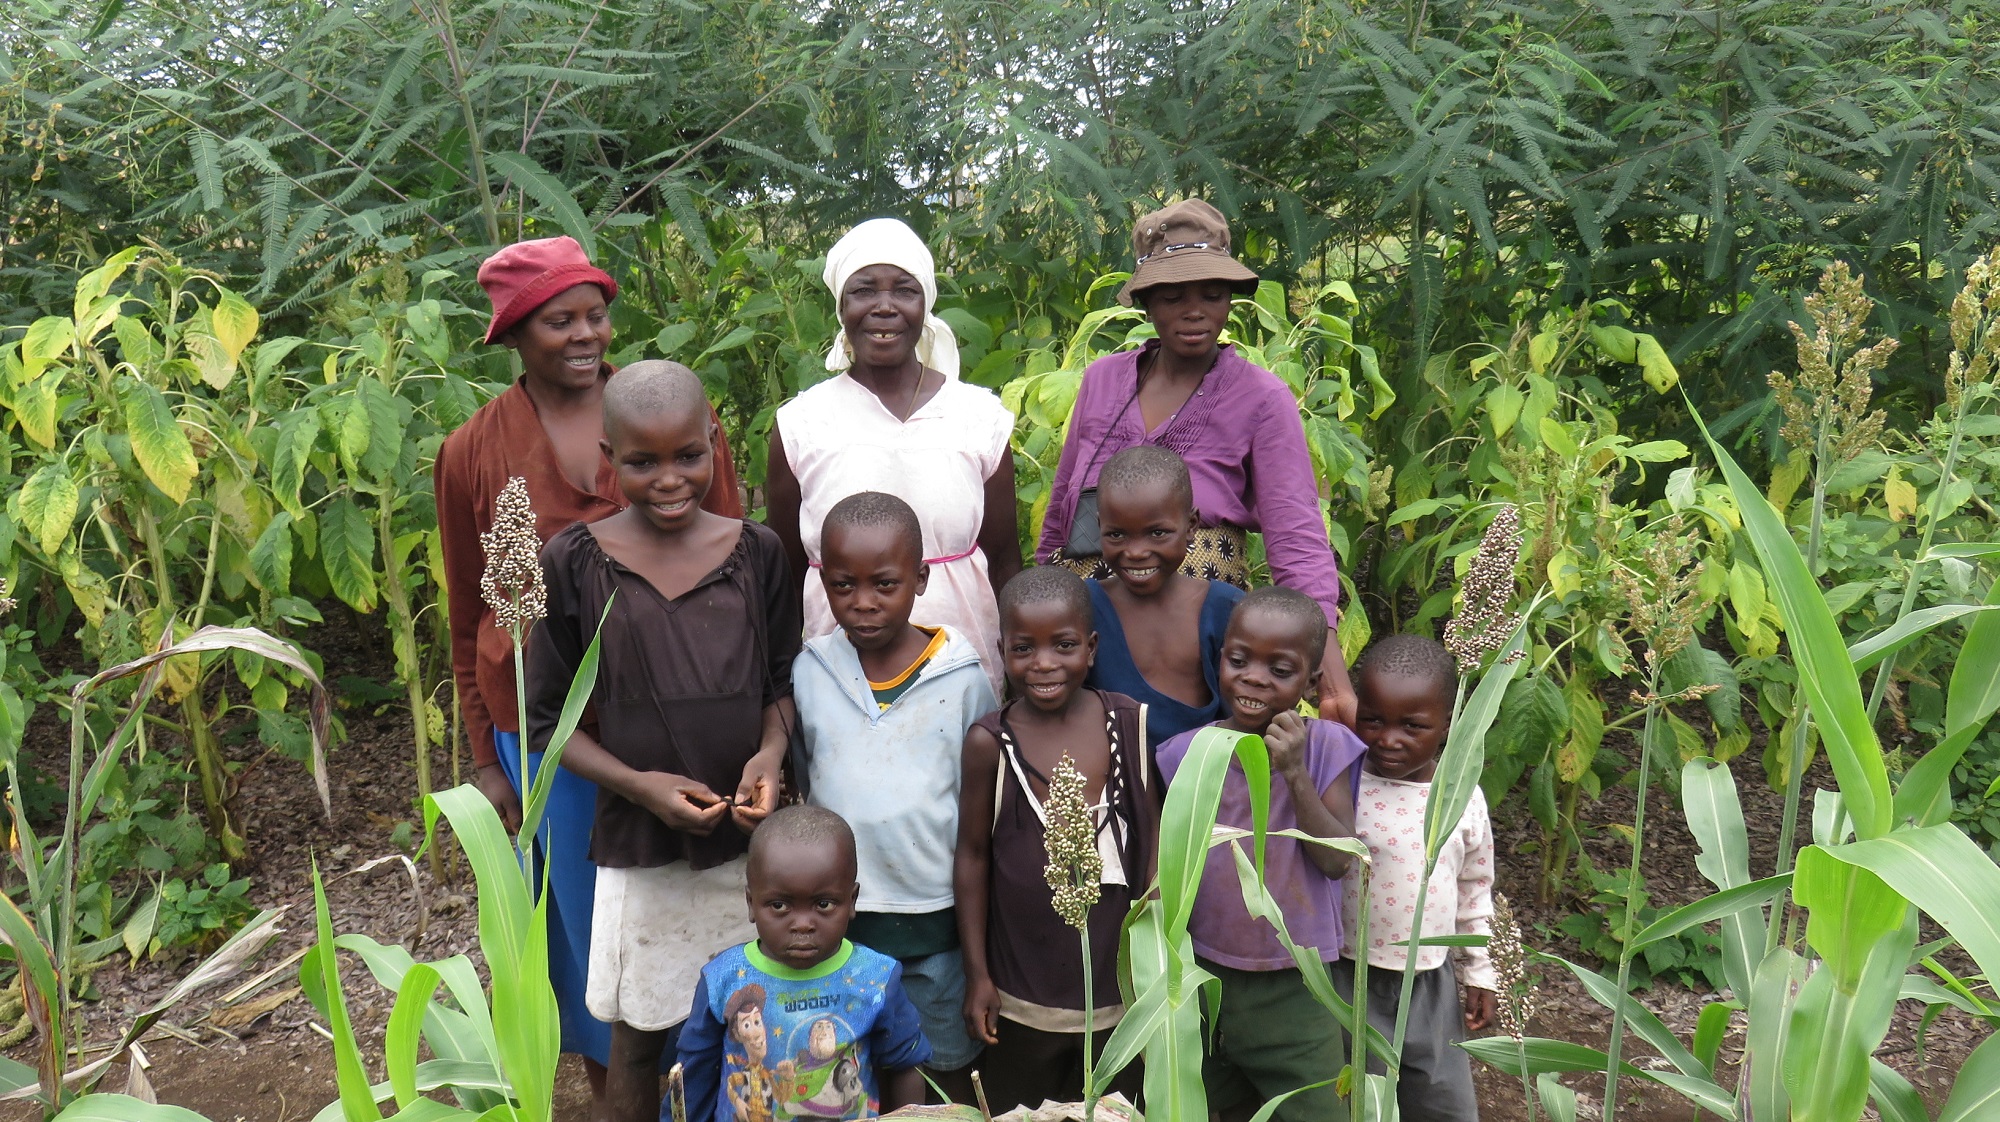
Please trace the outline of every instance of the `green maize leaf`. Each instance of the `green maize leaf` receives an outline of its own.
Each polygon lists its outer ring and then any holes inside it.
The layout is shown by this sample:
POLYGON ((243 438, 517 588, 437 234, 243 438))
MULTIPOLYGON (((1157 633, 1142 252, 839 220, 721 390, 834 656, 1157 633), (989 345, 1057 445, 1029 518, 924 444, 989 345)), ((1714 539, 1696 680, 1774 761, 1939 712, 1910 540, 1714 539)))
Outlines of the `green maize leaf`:
POLYGON ((1251 1118, 1249 1122, 1269 1122, 1276 1112, 1286 1101, 1299 1094, 1334 1084, 1336 1079, 1328 1079, 1302 1086, 1282 1093, 1266 1101, 1251 1118))
POLYGON ((1958 559, 1977 559, 2000 555, 2000 543, 1952 543, 1932 546, 1916 559, 1920 562, 1949 558, 1958 559))
POLYGON ((1800 853, 1794 883, 1794 899, 1809 911, 1806 938, 1825 963, 1801 987, 1789 1021, 1782 1072, 1796 1122, 1849 1122, 1861 1112, 1869 1092, 1869 1060, 1885 1036, 1916 939, 1915 916, 1906 899, 1869 870, 1830 858, 1829 851, 1813 845, 1800 853))
MULTIPOLYGON (((1522 1061, 1525 1054, 1528 1075, 1568 1072, 1605 1072, 1610 1057, 1600 1050, 1571 1042, 1532 1037, 1518 1043, 1509 1036, 1494 1036, 1461 1041, 1457 1046, 1506 1073, 1519 1077, 1523 1074, 1522 1061)), ((1676 1072, 1642 1070, 1621 1061, 1620 1074, 1624 1077, 1645 1079, 1673 1089, 1695 1105, 1719 1117, 1733 1120, 1736 1116, 1732 1095, 1709 1080, 1676 1072)))
POLYGON ((27 917, 5 893, 0 893, 0 937, 12 951, 24 979, 22 996, 39 1038, 36 1052, 39 1079, 44 1088, 60 1088, 64 1083, 66 1049, 63 1019, 57 1011, 61 1009, 62 991, 53 957, 27 917))
MULTIPOLYGON (((1205 865, 1222 786, 1232 758, 1241 763, 1251 796, 1254 833, 1268 832, 1270 779, 1269 760, 1260 737, 1211 726, 1197 732, 1168 790, 1162 813, 1158 883, 1166 910, 1165 930, 1170 934, 1184 932, 1205 865)), ((1263 845, 1256 845, 1256 866, 1262 870, 1263 845)))
POLYGON ((317 966, 319 988, 324 996, 322 1010, 328 1018, 334 1048, 340 1115, 346 1122, 379 1122, 381 1115, 369 1088, 369 1083, 342 990, 329 910, 323 883, 315 858, 312 867, 319 952, 301 969, 317 966))
POLYGON ((1883 836, 1892 826, 1892 805, 1888 776, 1880 745, 1865 710, 1857 676, 1835 621, 1793 538, 1774 508, 1719 442, 1702 426, 1704 434, 1736 500, 1745 533, 1755 548, 1782 618, 1800 682, 1857 833, 1863 840, 1883 836))
POLYGON ((1575 1091, 1562 1084, 1553 1073, 1544 1073, 1536 1076, 1535 1083, 1538 1098, 1552 1122, 1577 1122, 1577 1100, 1575 1091))
POLYGON ((1746 1093, 1750 1119, 1789 1118, 1790 1104, 1783 1077, 1788 1027, 1798 987, 1806 980, 1806 961, 1782 946, 1765 957, 1757 969, 1749 1002, 1745 1066, 1749 1073, 1746 1093))
POLYGON ((1847 651, 1857 672, 1868 669, 1941 624, 1967 616, 1993 611, 2000 605, 1982 604, 1951 604, 1916 610, 1896 621, 1893 625, 1852 644, 1847 651))
POLYGON ((1870 1098, 1874 1103, 1883 1122, 1930 1122, 1922 1098, 1906 1078, 1879 1060, 1870 1058, 1870 1098))
POLYGON ((1493 723, 1508 685, 1522 660, 1516 656, 1526 642, 1526 623, 1541 600, 1536 599, 1499 652, 1452 724, 1434 774, 1426 808, 1426 865, 1434 864, 1446 841, 1454 832, 1477 786, 1484 768, 1486 734, 1493 723))
POLYGON ((8 1057, 0 1056, 0 1098, 10 1098, 38 1084, 38 1076, 34 1068, 8 1057))
POLYGON ((1676 909, 1657 919, 1634 936, 1629 948, 1635 952, 1651 944, 1677 935, 1691 928, 1728 917, 1753 907, 1761 908, 1782 893, 1792 882, 1792 874, 1782 874, 1718 892, 1676 909))
POLYGON ((56 1116, 53 1122, 209 1122, 200 1115, 183 1107, 145 1102, 126 1095, 105 1093, 88 1095, 78 1099, 56 1116))
POLYGON ((407 1108, 418 1096, 417 1075, 420 1028, 427 1018, 432 996, 441 980, 438 971, 426 964, 413 964, 405 974, 386 1026, 384 1046, 386 1071, 398 1108, 407 1108))
MULTIPOLYGON (((1704 877, 1719 890, 1731 890, 1750 883, 1747 831, 1735 780, 1727 766, 1704 756, 1690 761, 1682 769, 1682 804, 1687 825, 1701 847, 1695 863, 1704 877)), ((1763 957, 1768 931, 1765 914, 1744 910, 1723 918, 1719 929, 1724 976, 1733 992, 1740 995, 1750 993, 1755 964, 1763 957)))
POLYGON ((1727 1032, 1733 1011, 1741 1007, 1735 1001, 1710 1001, 1703 1008, 1691 1041, 1691 1050, 1696 1060, 1712 1072, 1727 1032))
POLYGON ((1201 1074, 1203 1047, 1199 994, 1216 988, 1216 979, 1198 966, 1183 927, 1171 943, 1165 936, 1164 909, 1157 900, 1148 900, 1129 929, 1130 965, 1137 997, 1107 1042, 1095 1073, 1107 1081, 1144 1050, 1144 1099, 1155 1116, 1166 1118, 1207 1118, 1208 1110, 1201 1074), (1179 959, 1178 989, 1173 985, 1168 964, 1171 959, 1179 959))
POLYGON ((1805 853, 1822 855, 1832 863, 1846 863, 1866 870, 1941 925, 1971 955, 1988 978, 2000 977, 2000 911, 1993 903, 2000 900, 2000 868, 1954 824, 1898 830, 1884 838, 1825 848, 1812 847, 1802 853, 1800 869, 1804 871, 1805 853))
POLYGON ((558 723, 548 742, 548 747, 530 785, 528 797, 523 806, 523 817, 519 838, 535 839, 566 746, 580 723, 592 695, 597 677, 603 626, 617 597, 615 593, 607 601, 597 627, 573 677, 560 714, 558 723))
POLYGON ((1705 1079, 1711 1078, 1710 1069, 1691 1054, 1657 1016, 1629 994, 1620 995, 1616 984, 1613 980, 1558 956, 1536 953, 1534 958, 1560 964, 1581 981, 1592 998, 1608 1009, 1623 1005, 1627 1027, 1657 1051, 1681 1073, 1705 1079))
MULTIPOLYGON (((1985 612, 1972 620, 1953 668, 1946 701, 1946 739, 1926 753, 1906 774, 1895 797, 1897 818, 1911 820, 1922 826, 1934 826, 1947 820, 1951 807, 1949 783, 1952 770, 2000 704, 2000 615, 1985 612)), ((1990 587, 1984 605, 2000 605, 2000 580, 1990 587)))
POLYGON ((2000 1114, 2000 1036, 1990 1036, 1971 1053, 1955 1078, 1952 1090, 1936 1122, 1986 1122, 2000 1114))

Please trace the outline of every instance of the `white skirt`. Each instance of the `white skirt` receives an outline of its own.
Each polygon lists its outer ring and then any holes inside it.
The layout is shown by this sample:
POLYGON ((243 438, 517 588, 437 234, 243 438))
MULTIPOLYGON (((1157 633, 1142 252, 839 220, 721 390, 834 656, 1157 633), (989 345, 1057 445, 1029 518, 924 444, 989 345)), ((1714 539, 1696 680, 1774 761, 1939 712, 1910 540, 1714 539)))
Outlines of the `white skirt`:
POLYGON ((688 1018, 702 967, 718 953, 755 938, 747 901, 747 857, 741 856, 722 865, 697 872, 683 861, 656 868, 601 868, 597 871, 585 1003, 591 1015, 603 1021, 626 1024, 642 1031, 664 1031, 688 1018))

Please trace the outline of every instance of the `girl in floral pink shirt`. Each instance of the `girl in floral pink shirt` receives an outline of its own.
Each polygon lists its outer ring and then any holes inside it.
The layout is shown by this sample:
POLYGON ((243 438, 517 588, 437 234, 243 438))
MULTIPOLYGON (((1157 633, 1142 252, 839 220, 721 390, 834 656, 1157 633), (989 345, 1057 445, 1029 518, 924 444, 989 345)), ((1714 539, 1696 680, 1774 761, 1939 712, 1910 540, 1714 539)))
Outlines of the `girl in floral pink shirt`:
MULTIPOLYGON (((1371 646, 1356 666, 1357 731, 1367 747, 1356 802, 1356 836, 1369 845, 1372 859, 1368 930, 1358 929, 1359 878, 1347 877, 1345 889, 1347 947, 1333 971, 1337 989, 1352 999, 1355 959, 1367 955, 1370 1021, 1386 1035, 1392 1033, 1409 958, 1407 946, 1425 866, 1425 811, 1437 758, 1447 736, 1456 681, 1453 657, 1433 639, 1398 634, 1371 646)), ((1420 947, 1397 1094, 1404 1122, 1464 1122, 1478 1118, 1468 1054, 1452 1044, 1489 1026, 1494 1008, 1495 975, 1485 947, 1463 948, 1455 965, 1446 947, 1420 947)), ((1488 807, 1477 789, 1442 848, 1425 897, 1422 935, 1490 934, 1493 846, 1488 807)))

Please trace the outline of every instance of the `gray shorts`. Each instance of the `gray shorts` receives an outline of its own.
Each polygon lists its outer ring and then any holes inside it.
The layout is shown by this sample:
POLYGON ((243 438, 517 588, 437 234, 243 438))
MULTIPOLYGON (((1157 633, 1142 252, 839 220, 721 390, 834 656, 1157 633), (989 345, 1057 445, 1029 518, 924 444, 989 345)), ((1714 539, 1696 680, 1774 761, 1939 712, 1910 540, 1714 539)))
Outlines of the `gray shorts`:
POLYGON ((967 1034, 964 1021, 965 978, 960 950, 955 949, 934 955, 901 960, 903 988, 919 1013, 924 1034, 934 1050, 928 1067, 941 1071, 955 1071, 970 1065, 980 1054, 982 1047, 967 1034))
MULTIPOLYGON (((1477 1122, 1478 1110, 1469 1054, 1454 1044, 1466 1038, 1459 990, 1449 958, 1442 966, 1415 975, 1402 1059, 1402 1075, 1396 1091, 1401 1122, 1477 1122)), ((1392 1033, 1404 977, 1401 971, 1371 966, 1368 975, 1368 1022, 1388 1037, 1392 1033)), ((1335 987, 1344 999, 1353 1000, 1354 962, 1344 958, 1330 965, 1335 987)), ((1379 1075, 1387 1071, 1382 1060, 1370 1055, 1368 1070, 1379 1075)))

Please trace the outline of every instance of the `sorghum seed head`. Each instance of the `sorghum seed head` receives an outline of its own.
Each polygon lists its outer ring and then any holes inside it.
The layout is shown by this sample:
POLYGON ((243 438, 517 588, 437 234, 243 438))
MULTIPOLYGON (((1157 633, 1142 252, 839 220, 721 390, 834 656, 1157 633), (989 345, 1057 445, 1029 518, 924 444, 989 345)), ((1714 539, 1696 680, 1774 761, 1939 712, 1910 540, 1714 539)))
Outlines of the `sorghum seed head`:
POLYGON ((1500 987, 1496 1003, 1496 1018, 1502 1031, 1518 1039, 1524 1036, 1537 1010, 1537 996, 1527 971, 1527 952, 1523 942, 1521 929, 1504 894, 1495 892, 1493 897, 1494 907, 1488 950, 1500 987))
POLYGON ((495 614, 496 627, 521 632, 546 615, 546 593, 539 556, 541 544, 536 528, 536 521, 523 477, 512 477, 497 498, 491 528, 480 536, 486 561, 481 580, 482 597, 495 614))
POLYGON ((1044 876, 1053 893, 1052 905, 1065 922, 1081 930, 1087 925, 1089 912, 1100 897, 1103 866, 1097 847, 1096 827, 1086 799, 1086 779, 1066 753, 1051 774, 1045 806, 1045 847, 1049 859, 1044 876))
POLYGON ((1520 622, 1520 614, 1508 611, 1516 586, 1515 572, 1521 544, 1517 507, 1504 504, 1488 528, 1460 586, 1461 612, 1446 625, 1443 643, 1456 659, 1462 675, 1476 670, 1486 655, 1503 648, 1520 622))

